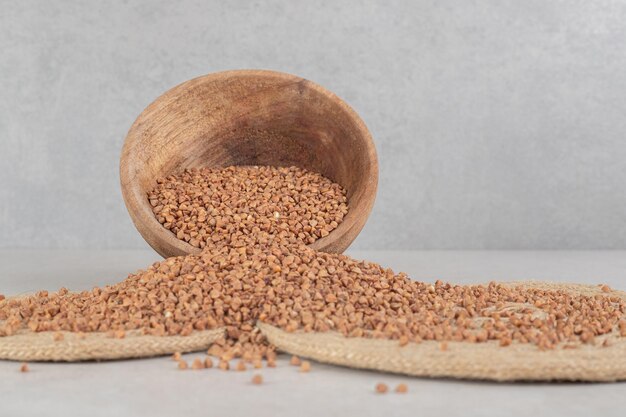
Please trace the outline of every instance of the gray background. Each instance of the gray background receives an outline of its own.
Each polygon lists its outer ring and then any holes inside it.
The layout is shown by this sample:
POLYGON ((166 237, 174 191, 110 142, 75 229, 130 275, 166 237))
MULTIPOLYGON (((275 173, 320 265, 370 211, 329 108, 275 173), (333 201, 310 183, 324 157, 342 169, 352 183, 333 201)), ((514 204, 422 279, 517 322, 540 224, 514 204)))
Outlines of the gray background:
POLYGON ((143 108, 166 89, 195 76, 226 69, 265 68, 294 73, 322 84, 348 101, 366 121, 377 143, 381 167, 378 200, 369 222, 354 246, 363 249, 481 248, 526 248, 599 249, 626 248, 626 12, 626 1, 375 1, 48 1, 0 1, 0 247, 83 248, 133 248, 146 246, 126 215, 118 184, 118 158, 126 131, 143 108))

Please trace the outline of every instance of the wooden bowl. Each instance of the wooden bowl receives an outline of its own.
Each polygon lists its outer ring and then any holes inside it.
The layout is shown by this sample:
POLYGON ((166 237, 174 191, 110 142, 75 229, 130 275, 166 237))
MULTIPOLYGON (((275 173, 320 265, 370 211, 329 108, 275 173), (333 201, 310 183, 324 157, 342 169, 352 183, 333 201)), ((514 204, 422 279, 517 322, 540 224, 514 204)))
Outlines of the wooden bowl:
POLYGON ((127 134, 120 161, 121 188, 128 211, 136 227, 146 241, 163 257, 196 253, 200 250, 179 239, 156 220, 146 195, 155 185, 157 179, 189 168, 246 165, 299 166, 322 174, 343 186, 347 192, 349 211, 340 225, 327 236, 309 246, 320 251, 340 253, 346 249, 362 229, 374 203, 377 188, 378 170, 376 151, 370 134, 362 120, 348 105, 334 94, 310 81, 289 74, 260 70, 238 70, 211 74, 187 81, 169 90, 154 101, 139 115, 127 134))

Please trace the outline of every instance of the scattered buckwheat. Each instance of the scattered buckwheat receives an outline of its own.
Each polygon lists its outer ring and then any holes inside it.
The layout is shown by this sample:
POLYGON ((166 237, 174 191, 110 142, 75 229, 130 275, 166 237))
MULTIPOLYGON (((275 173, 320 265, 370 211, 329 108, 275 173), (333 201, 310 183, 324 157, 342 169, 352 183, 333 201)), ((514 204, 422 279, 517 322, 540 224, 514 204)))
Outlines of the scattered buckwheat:
POLYGON ((311 369, 311 363, 308 361, 302 361, 299 371, 305 373, 309 372, 311 369))
POLYGON ((226 371, 230 369, 230 366, 228 361, 224 360, 220 360, 219 365, 218 364, 219 369, 226 371))
POLYGON ((96 332, 119 338, 130 330, 153 336, 184 335, 221 328, 226 332, 206 352, 225 361, 238 358, 248 363, 265 358, 269 367, 276 365, 276 352, 256 327, 257 322, 269 324, 290 332, 335 332, 350 337, 396 340, 399 344, 435 341, 443 349, 451 342, 481 343, 496 341, 502 346, 513 344, 532 344, 543 350, 574 344, 593 343, 596 337, 612 334, 626 336, 625 301, 620 297, 603 293, 592 295, 574 294, 561 290, 548 290, 498 284, 460 286, 441 282, 430 284, 416 281, 371 262, 356 260, 344 255, 317 252, 303 244, 293 244, 279 236, 259 231, 254 237, 241 233, 227 244, 217 243, 205 247, 201 253, 166 259, 113 285, 75 293, 63 289, 55 293, 40 292, 30 297, 6 300, 0 304, 0 336, 10 336, 24 329, 34 332, 96 332))
POLYGON ((408 388, 406 384, 402 383, 401 383, 399 384, 398 384, 395 390, 398 393, 406 393, 408 392, 408 388))
POLYGON ((375 388, 377 393, 379 393, 384 394, 388 392, 388 387, 386 384, 382 383, 378 383, 375 388))
POLYGON ((180 361, 182 356, 180 352, 176 352, 172 355, 171 359, 175 361, 180 361))
POLYGON ((213 362, 211 358, 207 356, 204 362, 204 367, 208 369, 213 367, 213 362))
POLYGON ((20 372, 29 372, 29 367, 27 363, 22 363, 20 367, 20 372))
POLYGON ((198 370, 206 368, 202 360, 198 358, 195 358, 193 362, 191 367, 193 368, 191 369, 198 370))
POLYGON ((263 383, 263 379, 262 375, 258 374, 255 374, 252 378, 252 380, 251 380, 254 385, 260 385, 263 383))
MULTIPOLYGON (((615 334, 626 338, 626 302, 605 285, 593 296, 518 286, 513 287, 492 282, 486 285, 452 285, 438 280, 434 283, 419 282, 372 262, 356 260, 344 255, 317 252, 306 246, 336 230, 348 212, 347 197, 342 187, 318 174, 294 167, 282 168, 250 166, 191 170, 161 179, 147 196, 157 221, 178 238, 201 250, 198 254, 168 258, 132 275, 116 284, 73 293, 62 287, 58 292, 39 291, 33 296, 7 300, 0 294, 0 337, 13 335, 22 330, 34 332, 54 332, 54 340, 61 340, 63 332, 103 334, 120 339, 133 330, 150 336, 187 336, 197 332, 223 329, 225 335, 208 348, 207 354, 219 358, 218 368, 229 370, 229 360, 238 359, 237 370, 244 370, 247 362, 259 370, 265 357, 268 368, 276 366, 276 350, 256 327, 257 322, 269 324, 288 332, 335 332, 346 337, 394 340, 401 346, 424 341, 436 342, 443 352, 450 342, 483 343, 493 341, 504 347, 513 344, 534 344, 538 349, 575 348, 615 334)), ((310 370, 310 363, 293 356, 289 362, 304 372, 310 370)), ((192 369, 213 367, 212 359, 193 360, 192 369)), ((179 353, 173 354, 180 370, 189 368, 179 353)), ((387 392, 386 384, 377 384, 376 391, 387 392)))

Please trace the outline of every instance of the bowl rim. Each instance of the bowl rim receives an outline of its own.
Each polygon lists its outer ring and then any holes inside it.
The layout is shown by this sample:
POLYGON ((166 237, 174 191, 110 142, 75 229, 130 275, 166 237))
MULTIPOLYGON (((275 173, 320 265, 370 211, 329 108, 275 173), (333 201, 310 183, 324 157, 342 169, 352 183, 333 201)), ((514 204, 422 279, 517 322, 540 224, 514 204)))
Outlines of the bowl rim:
POLYGON ((183 82, 167 90, 147 105, 137 117, 127 132, 121 152, 119 170, 121 190, 125 205, 135 227, 146 242, 158 253, 165 258, 175 256, 200 253, 201 249, 195 247, 179 239, 170 231, 165 228, 158 222, 142 189, 136 183, 135 179, 138 168, 132 161, 136 142, 141 139, 140 126, 147 117, 151 109, 168 100, 184 89, 192 88, 194 85, 232 77, 243 77, 268 76, 305 85, 340 107, 349 117, 356 127, 362 139, 369 162, 369 176, 363 187, 364 197, 356 212, 350 213, 353 209, 349 207, 348 213, 338 227, 322 238, 309 245, 313 249, 327 252, 342 253, 353 242, 364 226, 372 210, 376 197, 379 173, 377 152, 372 136, 364 122, 355 110, 336 94, 316 83, 304 78, 292 74, 266 69, 239 69, 215 72, 193 78, 183 82))

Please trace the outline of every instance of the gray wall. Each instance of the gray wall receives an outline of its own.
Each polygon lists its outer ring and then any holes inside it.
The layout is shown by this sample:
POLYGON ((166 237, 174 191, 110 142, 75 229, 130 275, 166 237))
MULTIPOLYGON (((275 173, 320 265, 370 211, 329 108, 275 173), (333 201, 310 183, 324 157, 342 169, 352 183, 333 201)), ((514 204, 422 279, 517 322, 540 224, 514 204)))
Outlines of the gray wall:
POLYGON ((381 164, 380 191, 375 209, 355 248, 626 248, 626 1, 375 1, 49 1, 0 1, 0 247, 124 248, 145 246, 127 216, 118 186, 118 157, 126 131, 143 108, 166 89, 185 80, 208 72, 239 68, 268 68, 294 73, 324 85, 348 101, 363 117, 375 137, 381 164))

